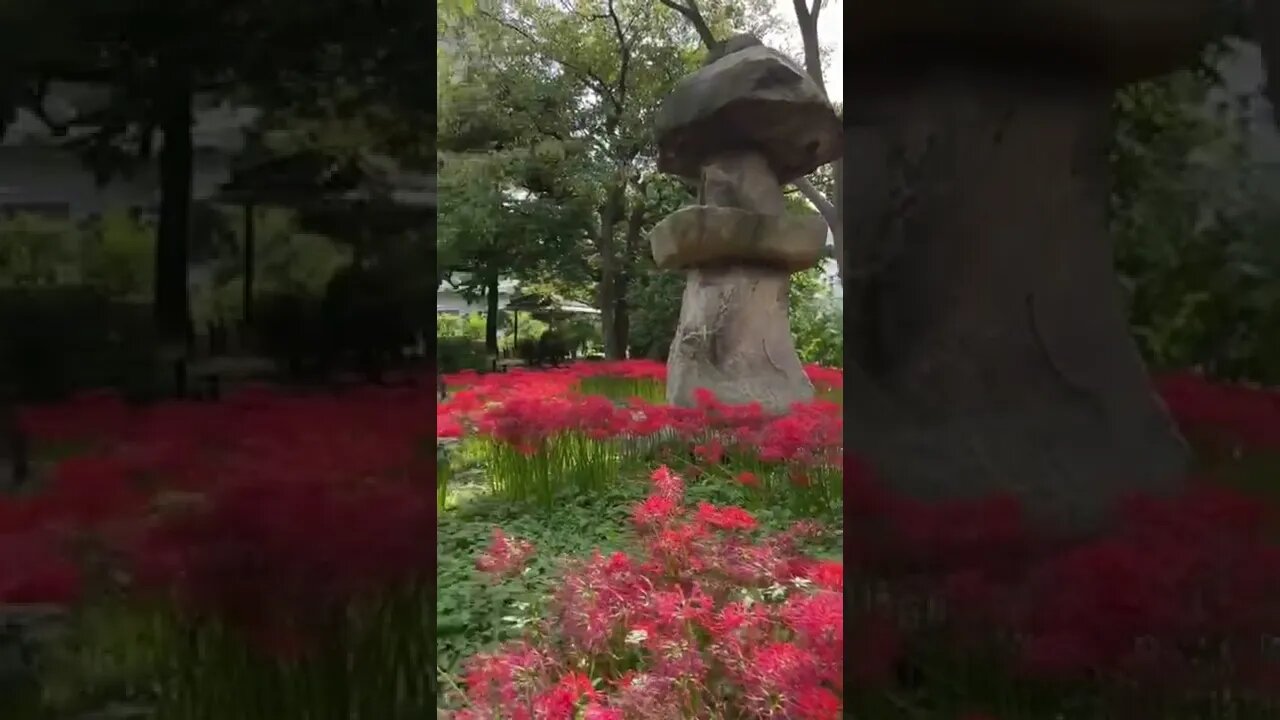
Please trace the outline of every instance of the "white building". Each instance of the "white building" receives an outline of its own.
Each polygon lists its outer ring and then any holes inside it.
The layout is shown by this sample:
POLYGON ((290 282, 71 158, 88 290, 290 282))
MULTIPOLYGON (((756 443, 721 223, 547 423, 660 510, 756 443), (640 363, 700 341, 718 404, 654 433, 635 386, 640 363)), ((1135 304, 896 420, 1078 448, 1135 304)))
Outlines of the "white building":
MULTIPOLYGON (((463 316, 486 313, 488 308, 487 301, 483 296, 470 301, 462 295, 452 283, 445 281, 440 284, 437 290, 437 314, 446 314, 463 316)), ((518 290, 518 283, 510 280, 499 280, 498 306, 500 310, 505 308, 511 297, 515 295, 518 290)))
MULTIPOLYGON (((80 220, 112 210, 128 209, 147 214, 155 213, 159 200, 158 166, 154 159, 127 177, 117 177, 100 186, 75 153, 60 144, 86 130, 71 131, 68 137, 56 137, 38 117, 21 110, 0 139, 0 214, 28 212, 80 220)), ((211 197, 230 176, 231 163, 244 147, 245 131, 258 119, 259 111, 222 105, 198 104, 194 129, 193 198, 199 201, 211 197)), ((55 121, 65 121, 78 111, 89 111, 107 102, 106 91, 89 85, 53 84, 44 107, 55 121)))

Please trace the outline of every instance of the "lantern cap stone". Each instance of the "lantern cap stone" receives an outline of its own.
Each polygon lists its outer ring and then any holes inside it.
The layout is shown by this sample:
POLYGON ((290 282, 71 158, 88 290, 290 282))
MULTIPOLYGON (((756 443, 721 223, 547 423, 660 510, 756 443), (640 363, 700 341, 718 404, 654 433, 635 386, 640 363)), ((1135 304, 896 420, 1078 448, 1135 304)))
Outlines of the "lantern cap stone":
POLYGON ((688 178, 699 178, 701 165, 710 157, 741 151, 755 151, 764 156, 780 182, 787 183, 841 157, 843 150, 843 130, 841 121, 822 90, 805 71, 785 55, 762 45, 757 38, 747 35, 732 38, 721 46, 722 55, 712 52, 709 64, 682 79, 660 106, 655 122, 659 149, 658 170, 688 178))

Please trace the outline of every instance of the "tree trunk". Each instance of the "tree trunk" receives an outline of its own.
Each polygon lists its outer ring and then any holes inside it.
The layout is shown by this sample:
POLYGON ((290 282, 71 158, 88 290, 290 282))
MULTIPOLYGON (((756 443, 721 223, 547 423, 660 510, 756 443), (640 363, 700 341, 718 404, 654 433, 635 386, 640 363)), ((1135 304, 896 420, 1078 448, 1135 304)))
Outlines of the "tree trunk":
MULTIPOLYGON (((0 398, 0 478, 8 473, 11 489, 20 489, 29 478, 30 468, 28 446, 19 418, 17 406, 8 399, 0 398)), ((0 493, 7 489, 0 485, 0 493)))
POLYGON ((499 303, 499 274, 493 271, 486 277, 486 289, 485 293, 487 302, 485 337, 486 350, 493 356, 498 355, 498 323, 500 310, 499 303))
POLYGON ((629 306, 627 300, 629 281, 628 273, 624 271, 618 274, 613 322, 614 330, 614 346, 618 359, 626 358, 629 345, 629 306))
POLYGON ((615 319, 615 343, 621 355, 625 357, 628 353, 629 346, 629 305, 628 298, 630 285, 638 257, 644 250, 644 240, 642 232, 647 209, 642 199, 636 199, 632 204, 628 217, 624 241, 625 255, 625 265, 618 274, 618 286, 616 290, 615 319))
MULTIPOLYGON (((843 233, 844 221, 844 159, 833 164, 833 169, 835 185, 834 192, 835 221, 828 224, 833 237, 834 253, 837 266, 837 273, 843 289, 845 283, 844 258, 845 258, 843 233)), ((846 157, 848 152, 848 144, 846 144, 846 157)))
POLYGON ((169 344, 190 343, 192 331, 188 289, 188 250, 192 193, 193 149, 192 122, 192 81, 189 69, 176 61, 164 70, 165 79, 159 100, 160 127, 163 137, 159 160, 160 205, 156 244, 153 311, 160 339, 169 344))
POLYGON ((619 346, 616 323, 618 315, 618 249, 616 245, 616 225, 625 209, 625 180, 619 180, 609 191, 604 204, 600 210, 600 224, 597 236, 597 244, 600 256, 600 269, 601 277, 598 289, 598 303, 601 313, 601 325, 605 356, 609 359, 623 359, 626 346, 619 346))
POLYGON ((244 269, 242 311, 243 321, 246 329, 250 327, 253 321, 254 284, 256 270, 255 266, 256 256, 256 232, 255 215, 256 209, 254 203, 246 203, 243 208, 244 216, 244 244, 243 253, 244 269))
POLYGON ((1271 103, 1274 121, 1280 127, 1280 0, 1253 0, 1253 19, 1254 35, 1261 47, 1267 77, 1266 94, 1271 103))
POLYGON ((1110 87, 1100 82, 972 69, 901 70, 880 68, 851 76, 857 116, 847 136, 848 153, 857 156, 847 187, 854 237, 847 293, 853 361, 846 384, 848 448, 869 460, 893 488, 922 499, 977 497, 1004 490, 1018 495, 1035 518, 1063 531, 1086 531, 1105 521, 1118 496, 1133 491, 1168 492, 1179 488, 1186 461, 1185 448, 1153 392, 1129 331, 1114 273, 1106 219, 1110 87))

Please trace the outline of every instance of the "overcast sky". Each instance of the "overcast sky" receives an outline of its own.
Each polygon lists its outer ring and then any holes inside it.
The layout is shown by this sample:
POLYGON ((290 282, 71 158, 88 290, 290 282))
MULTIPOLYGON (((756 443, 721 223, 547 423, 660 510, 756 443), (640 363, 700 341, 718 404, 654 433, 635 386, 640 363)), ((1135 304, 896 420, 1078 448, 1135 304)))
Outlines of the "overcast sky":
MULTIPOLYGON (((820 45, 830 51, 829 58, 824 69, 824 79, 829 99, 836 103, 843 103, 843 0, 825 0, 826 4, 819 16, 818 30, 820 45)), ((779 39, 767 38, 766 44, 778 43, 777 47, 799 54, 801 47, 798 25, 796 24, 793 0, 774 0, 778 15, 785 21, 779 39)), ((834 261, 828 260, 822 263, 834 288, 836 298, 842 298, 842 288, 836 280, 838 275, 834 261)), ((828 244, 833 243, 833 237, 828 233, 828 244)))
MULTIPOLYGON (((827 4, 820 13, 818 27, 820 44, 831 51, 824 73, 824 78, 829 98, 835 103, 843 103, 843 0, 823 0, 827 4)), ((796 23, 793 0, 774 0, 778 15, 785 21, 785 42, 790 50, 798 53, 800 49, 799 29, 796 23)))

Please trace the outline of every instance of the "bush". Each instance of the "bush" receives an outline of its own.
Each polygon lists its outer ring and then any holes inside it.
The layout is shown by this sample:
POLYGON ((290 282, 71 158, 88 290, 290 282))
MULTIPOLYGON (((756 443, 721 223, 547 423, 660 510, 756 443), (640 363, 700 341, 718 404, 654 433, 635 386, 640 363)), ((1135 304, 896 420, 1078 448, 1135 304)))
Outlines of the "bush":
POLYGON ((567 360, 569 353, 569 346, 563 333, 554 328, 550 328, 540 334, 536 340, 532 338, 520 338, 515 350, 518 357, 529 365, 557 365, 567 360))
POLYGON ((155 339, 152 330, 150 307, 144 304, 112 302, 98 290, 80 285, 48 288, 12 289, 0 291, 0 383, 11 386, 21 401, 53 401, 85 389, 115 387, 131 395, 153 395, 159 379, 155 339))
POLYGON ((631 357, 658 360, 666 360, 678 322, 685 281, 684 273, 660 271, 653 267, 651 259, 644 258, 636 279, 629 285, 627 301, 630 308, 629 353, 631 357))
POLYGON ((421 329, 414 320, 414 298, 407 288, 396 282, 393 276, 379 269, 349 267, 336 274, 328 284, 322 304, 324 328, 331 348, 339 360, 352 360, 364 371, 376 376, 388 363, 400 360, 403 348, 414 342, 416 332, 421 329))
POLYGON ((317 372, 328 365, 329 349, 324 335, 320 303, 316 298, 297 293, 272 293, 262 295, 255 300, 254 334, 259 351, 287 370, 291 377, 298 378, 312 372, 317 372))
POLYGON ((477 341, 462 337, 437 337, 436 352, 437 368, 442 372, 450 373, 468 369, 475 370, 487 369, 488 355, 483 341, 477 341))

